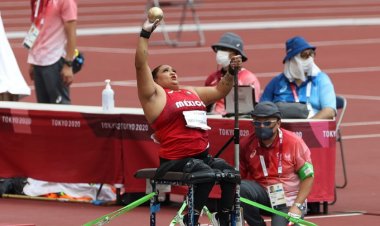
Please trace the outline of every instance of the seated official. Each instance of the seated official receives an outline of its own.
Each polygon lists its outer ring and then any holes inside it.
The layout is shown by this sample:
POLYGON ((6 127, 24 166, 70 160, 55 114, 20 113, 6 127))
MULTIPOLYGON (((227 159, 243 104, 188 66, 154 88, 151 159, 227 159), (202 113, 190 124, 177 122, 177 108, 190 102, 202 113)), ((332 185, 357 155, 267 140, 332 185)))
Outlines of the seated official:
MULTIPOLYGON (((240 36, 234 33, 228 32, 221 36, 219 41, 211 46, 216 55, 217 70, 208 76, 205 82, 205 86, 216 86, 228 69, 228 67, 232 58, 238 55, 242 56, 242 61, 245 62, 248 60, 247 56, 243 49, 244 43, 240 36)), ((239 86, 244 85, 251 86, 254 90, 253 98, 255 102, 259 102, 260 92, 261 92, 260 83, 257 77, 250 71, 243 67, 238 71, 237 77, 239 86)), ((223 115, 227 114, 225 106, 225 100, 226 99, 222 98, 214 103, 208 105, 208 111, 214 114, 219 114, 223 115)))
MULTIPOLYGON (((316 47, 311 45, 303 38, 299 36, 296 36, 286 41, 286 55, 283 61, 284 65, 284 72, 278 75, 271 80, 265 88, 260 100, 261 101, 271 101, 275 103, 302 103, 304 108, 293 110, 296 112, 306 111, 305 116, 293 117, 298 118, 329 119, 334 119, 336 112, 336 97, 333 85, 328 75, 320 70, 320 69, 314 62, 316 47)), ((282 108, 289 105, 278 105, 283 114, 283 118, 289 118, 282 108)))
MULTIPOLYGON (((240 190, 241 197, 245 198, 250 200, 286 213, 294 217, 299 217, 303 218, 307 211, 306 204, 306 199, 311 191, 314 179, 314 174, 310 150, 302 139, 292 132, 281 128, 281 114, 277 106, 272 102, 267 101, 258 103, 252 113, 254 132, 246 137, 242 138, 240 149, 240 171, 242 179, 240 190)), ((241 202, 243 208, 244 218, 249 226, 262 226, 266 225, 261 215, 271 214, 263 211, 258 208, 241 202)), ((271 226, 285 226, 289 224, 286 218, 273 214, 271 226)))

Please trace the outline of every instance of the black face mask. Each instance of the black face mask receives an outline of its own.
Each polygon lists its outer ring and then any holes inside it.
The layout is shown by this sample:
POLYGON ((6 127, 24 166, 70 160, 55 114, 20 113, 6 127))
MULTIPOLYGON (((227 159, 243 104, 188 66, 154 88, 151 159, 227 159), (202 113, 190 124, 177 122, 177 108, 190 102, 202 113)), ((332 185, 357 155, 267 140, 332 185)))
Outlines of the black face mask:
POLYGON ((273 128, 271 127, 255 127, 255 132, 257 137, 261 140, 266 140, 270 139, 274 135, 273 128))

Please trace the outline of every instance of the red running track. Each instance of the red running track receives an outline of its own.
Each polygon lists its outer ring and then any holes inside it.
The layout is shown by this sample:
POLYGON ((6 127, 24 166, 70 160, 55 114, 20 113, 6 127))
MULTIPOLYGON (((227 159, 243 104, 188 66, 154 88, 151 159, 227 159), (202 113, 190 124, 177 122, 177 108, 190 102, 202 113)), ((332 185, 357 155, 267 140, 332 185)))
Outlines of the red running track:
MULTIPOLYGON (((256 74, 264 88, 270 79, 281 71, 285 40, 295 35, 302 35, 317 47, 316 63, 331 76, 337 94, 345 96, 348 100, 348 107, 342 128, 348 177, 348 184, 346 188, 337 190, 337 202, 329 207, 329 215, 308 219, 320 225, 380 225, 378 202, 380 193, 380 183, 377 171, 380 157, 378 150, 380 138, 380 96, 379 81, 380 63, 377 55, 380 48, 380 23, 363 26, 323 26, 307 27, 317 20, 322 21, 328 19, 331 24, 340 20, 355 19, 360 22, 366 19, 379 20, 380 0, 346 0, 292 1, 288 0, 274 1, 225 1, 202 0, 197 2, 197 12, 205 29, 206 42, 204 46, 190 47, 151 46, 149 63, 152 67, 163 63, 170 64, 176 68, 182 83, 190 85, 201 85, 208 74, 216 69, 215 56, 210 47, 224 32, 231 31, 240 35, 245 42, 245 50, 249 59, 244 66, 256 74), (279 23, 289 23, 306 21, 306 27, 294 27, 272 28, 279 23), (362 215, 348 216, 352 212, 363 212, 368 214, 362 215), (259 22, 266 22, 264 28, 258 28, 259 22), (333 214, 344 214, 337 217, 333 214)), ((100 105, 104 79, 112 79, 116 96, 116 106, 121 107, 140 107, 136 93, 134 63, 134 51, 137 39, 137 30, 132 30, 141 25, 145 7, 145 1, 111 0, 107 1, 93 0, 79 0, 79 33, 93 29, 98 32, 113 28, 121 34, 84 35, 78 36, 78 46, 86 55, 86 65, 76 77, 71 89, 73 104, 82 105, 100 105), (129 27, 132 31, 124 30, 129 27)), ((37 225, 79 225, 120 208, 115 206, 102 207, 85 204, 3 199, 0 203, 0 223, 33 223, 37 225)), ((2 16, 6 31, 16 37, 10 40, 21 69, 28 83, 33 87, 27 75, 26 50, 21 47, 22 38, 16 33, 27 31, 29 24, 28 0, 2 0, 0 4, 2 16)), ((146 207, 141 207, 113 221, 111 225, 148 225, 148 211, 146 207)), ((167 26, 178 23, 180 12, 178 7, 164 7, 167 26)), ((164 207, 159 214, 159 225, 166 225, 175 212, 174 208, 164 207)), ((336 173, 337 185, 342 183, 341 162, 338 157, 336 173)), ((192 40, 197 38, 196 32, 185 31, 185 39, 192 40)), ((21 100, 27 102, 35 102, 34 90, 31 96, 21 100)), ((163 39, 159 32, 152 35, 152 41, 163 39)))

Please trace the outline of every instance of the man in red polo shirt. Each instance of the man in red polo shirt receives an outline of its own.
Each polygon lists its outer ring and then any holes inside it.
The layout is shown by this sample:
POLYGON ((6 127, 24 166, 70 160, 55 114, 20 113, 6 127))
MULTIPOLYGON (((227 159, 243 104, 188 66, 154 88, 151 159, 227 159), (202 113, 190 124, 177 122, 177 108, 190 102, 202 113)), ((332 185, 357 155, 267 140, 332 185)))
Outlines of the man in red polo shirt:
MULTIPOLYGON (((277 106, 272 102, 259 102, 252 113, 253 123, 255 132, 249 136, 242 139, 241 143, 240 158, 240 171, 242 179, 241 188, 241 197, 248 199, 289 214, 293 216, 303 217, 306 213, 306 199, 311 191, 314 178, 314 174, 310 151, 302 139, 292 132, 281 128, 281 114, 277 106)), ((260 214, 266 214, 256 207, 242 203, 245 219, 250 226, 261 226, 266 225, 260 214)), ((284 226, 288 225, 288 221, 283 217, 276 215, 272 215, 272 225, 277 226, 284 226)))

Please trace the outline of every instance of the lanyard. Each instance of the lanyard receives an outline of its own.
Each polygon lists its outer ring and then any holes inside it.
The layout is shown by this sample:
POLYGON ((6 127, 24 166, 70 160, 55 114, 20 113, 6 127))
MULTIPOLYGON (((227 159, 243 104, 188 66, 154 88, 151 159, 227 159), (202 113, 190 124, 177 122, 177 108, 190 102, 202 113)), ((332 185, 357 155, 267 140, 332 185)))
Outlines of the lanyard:
MULTIPOLYGON (((296 88, 294 83, 290 83, 290 85, 294 98, 295 102, 299 103, 299 98, 297 93, 296 88)), ((306 91, 307 103, 309 103, 309 99, 311 95, 311 80, 309 80, 307 84, 306 91)))
MULTIPOLYGON (((279 138, 279 145, 278 162, 278 168, 277 170, 280 178, 281 175, 283 170, 282 165, 282 161, 283 143, 283 135, 281 130, 279 129, 278 128, 279 138)), ((259 156, 262 169, 265 177, 268 177, 268 173, 264 158, 264 157, 265 156, 261 155, 259 156)))
POLYGON ((294 83, 290 83, 290 85, 294 98, 295 102, 299 103, 297 102, 299 102, 299 98, 297 92, 296 93, 296 88, 294 83))
POLYGON ((40 23, 38 24, 42 26, 43 25, 46 12, 46 9, 49 2, 49 0, 37 0, 37 2, 35 4, 33 19, 35 22, 35 24, 37 24, 36 21, 40 20, 39 21, 40 23), (39 14, 41 4, 43 4, 41 14, 40 16, 39 14))
POLYGON ((41 0, 37 0, 37 1, 34 14, 34 18, 36 19, 37 18, 40 6, 41 0))

